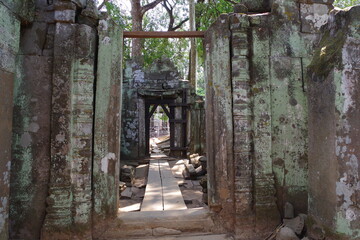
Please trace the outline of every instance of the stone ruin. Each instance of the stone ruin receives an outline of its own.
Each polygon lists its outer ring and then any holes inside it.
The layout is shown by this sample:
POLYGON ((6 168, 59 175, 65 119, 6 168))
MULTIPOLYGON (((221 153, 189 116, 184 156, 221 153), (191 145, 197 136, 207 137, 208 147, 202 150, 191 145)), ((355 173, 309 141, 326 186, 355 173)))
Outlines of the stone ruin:
MULTIPOLYGON (((356 6, 345 10, 333 9, 333 0, 292 0, 244 1, 235 13, 223 14, 205 33, 206 63, 206 149, 208 176, 208 205, 219 231, 230 233, 238 239, 263 239, 271 233, 285 215, 284 207, 288 201, 294 206, 295 214, 307 213, 308 233, 319 231, 330 239, 359 239, 360 203, 359 159, 360 155, 359 118, 360 114, 358 90, 360 75, 360 7, 356 6)), ((133 106, 122 104, 127 99, 133 105, 131 91, 143 91, 130 84, 140 69, 122 72, 122 30, 104 15, 97 12, 92 0, 0 0, 0 117, 0 239, 99 239, 110 223, 121 229, 121 223, 117 220, 120 149, 124 152, 124 126, 120 122, 127 108, 133 106), (122 89, 128 89, 127 98, 122 95, 122 89)), ((195 119, 197 115, 195 110, 191 115, 195 119)))

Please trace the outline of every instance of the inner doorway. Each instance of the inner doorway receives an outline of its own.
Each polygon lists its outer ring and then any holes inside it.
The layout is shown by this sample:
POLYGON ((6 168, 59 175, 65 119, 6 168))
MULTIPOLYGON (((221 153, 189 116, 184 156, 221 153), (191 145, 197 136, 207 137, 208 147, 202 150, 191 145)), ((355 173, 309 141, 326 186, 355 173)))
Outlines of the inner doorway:
POLYGON ((166 133, 168 133, 169 142, 169 146, 164 149, 168 156, 181 157, 186 157, 187 149, 187 119, 188 111, 187 113, 186 93, 184 90, 180 99, 145 99, 145 122, 146 156, 150 156, 151 152, 151 146, 150 142, 152 137, 163 135, 164 139, 166 139, 166 133), (163 119, 159 119, 160 116, 163 119), (161 128, 159 125, 161 122, 161 128))

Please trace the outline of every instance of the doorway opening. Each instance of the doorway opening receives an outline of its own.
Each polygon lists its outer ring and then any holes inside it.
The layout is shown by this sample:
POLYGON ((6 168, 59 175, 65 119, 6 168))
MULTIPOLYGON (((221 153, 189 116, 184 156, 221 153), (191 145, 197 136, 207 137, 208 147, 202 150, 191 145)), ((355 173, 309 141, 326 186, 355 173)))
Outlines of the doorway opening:
POLYGON ((161 106, 152 105, 150 112, 154 112, 150 119, 150 136, 149 143, 150 149, 149 154, 152 155, 161 154, 170 155, 170 130, 169 117, 167 113, 171 111, 167 105, 161 106), (166 108, 166 111, 162 108, 166 108))

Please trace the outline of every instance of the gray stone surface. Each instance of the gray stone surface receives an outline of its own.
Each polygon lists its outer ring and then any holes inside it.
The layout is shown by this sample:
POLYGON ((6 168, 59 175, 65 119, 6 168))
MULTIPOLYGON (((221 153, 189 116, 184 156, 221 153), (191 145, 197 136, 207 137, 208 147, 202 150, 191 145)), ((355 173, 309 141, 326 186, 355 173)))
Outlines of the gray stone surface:
POLYGON ((299 239, 296 235, 293 230, 287 227, 282 227, 284 228, 281 228, 279 232, 278 232, 276 236, 276 240, 299 240, 299 239))

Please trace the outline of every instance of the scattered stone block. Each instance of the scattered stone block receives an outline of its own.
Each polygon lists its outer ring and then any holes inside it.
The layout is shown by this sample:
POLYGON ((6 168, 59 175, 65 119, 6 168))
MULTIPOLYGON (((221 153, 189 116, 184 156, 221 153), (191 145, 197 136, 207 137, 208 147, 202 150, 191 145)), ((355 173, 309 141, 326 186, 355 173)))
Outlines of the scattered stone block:
POLYGON ((195 169, 193 165, 191 164, 186 164, 185 167, 185 171, 189 173, 190 179, 195 179, 197 178, 197 174, 195 169))
POLYGON ((276 240, 299 240, 299 238, 298 238, 293 230, 287 227, 282 227, 284 228, 281 228, 279 232, 276 235, 276 240))
POLYGON ((148 173, 149 165, 147 164, 144 164, 137 166, 135 170, 135 178, 146 178, 148 173))
POLYGON ((147 183, 147 182, 146 178, 139 178, 137 179, 133 179, 132 184, 132 186, 139 188, 145 188, 147 183))
POLYGON ((132 196, 131 188, 127 188, 122 192, 121 193, 121 197, 124 198, 131 198, 132 196))
POLYGON ((206 172, 202 167, 203 166, 199 166, 199 167, 195 169, 196 175, 199 176, 203 176, 207 173, 206 172))
POLYGON ((293 219, 294 217, 294 208, 292 204, 288 202, 286 202, 284 206, 284 218, 287 219, 293 219))
POLYGON ((127 182, 132 182, 133 178, 134 180, 135 174, 135 168, 133 166, 125 165, 121 167, 120 176, 120 181, 127 182))
POLYGON ((284 219, 283 222, 285 226, 291 228, 296 234, 300 235, 304 227, 304 219, 299 216, 298 217, 291 219, 284 219))
POLYGON ((125 182, 119 181, 119 189, 120 193, 126 189, 126 187, 127 187, 125 182))
POLYGON ((315 224, 316 225, 313 225, 308 233, 309 238, 313 240, 324 240, 325 238, 325 233, 324 229, 320 226, 315 224))
POLYGON ((182 233, 181 231, 174 229, 165 228, 161 227, 157 227, 159 228, 154 228, 153 231, 153 235, 156 236, 175 235, 178 235, 182 233))
POLYGON ((185 180, 184 182, 184 186, 187 188, 192 188, 194 186, 192 181, 190 180, 185 180))

